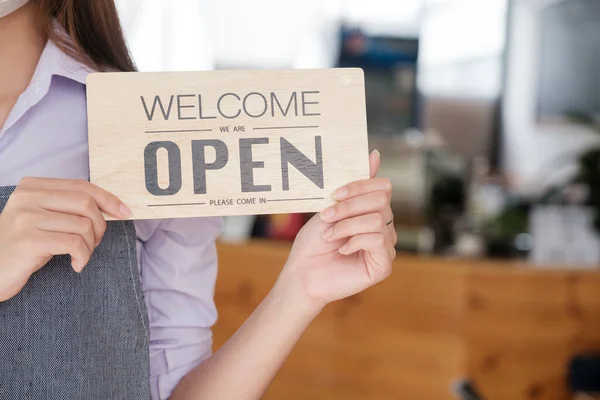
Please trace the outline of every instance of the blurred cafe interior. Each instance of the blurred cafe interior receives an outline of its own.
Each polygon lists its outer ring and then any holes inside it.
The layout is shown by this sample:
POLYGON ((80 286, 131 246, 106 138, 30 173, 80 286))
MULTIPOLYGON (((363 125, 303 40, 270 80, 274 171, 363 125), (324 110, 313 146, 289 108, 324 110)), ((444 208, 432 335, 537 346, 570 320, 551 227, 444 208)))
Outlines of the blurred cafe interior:
MULTIPOLYGON (((266 394, 264 399, 429 400, 548 400, 591 399, 600 397, 600 114, 600 0, 118 0, 118 4, 130 47, 140 71, 361 67, 365 75, 369 147, 381 151, 381 174, 392 181, 398 253, 391 278, 363 293, 328 306, 306 332, 266 394)), ((214 328, 214 348, 223 344, 256 307, 275 280, 295 236, 311 214, 226 217, 219 245, 220 268, 216 291, 219 319, 214 328)))

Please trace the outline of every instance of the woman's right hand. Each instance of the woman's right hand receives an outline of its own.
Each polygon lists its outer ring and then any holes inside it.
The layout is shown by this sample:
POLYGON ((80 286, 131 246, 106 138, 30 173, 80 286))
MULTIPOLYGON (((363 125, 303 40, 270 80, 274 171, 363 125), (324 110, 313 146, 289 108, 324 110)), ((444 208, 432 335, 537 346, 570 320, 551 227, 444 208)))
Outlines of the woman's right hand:
POLYGON ((127 218, 131 212, 116 196, 84 180, 51 179, 47 178, 24 178, 9 198, 4 210, 0 214, 0 303, 18 294, 32 274, 41 268, 55 255, 70 255, 73 269, 77 272, 81 272, 90 259, 91 255, 100 242, 106 230, 106 223, 102 212, 119 219, 127 218))

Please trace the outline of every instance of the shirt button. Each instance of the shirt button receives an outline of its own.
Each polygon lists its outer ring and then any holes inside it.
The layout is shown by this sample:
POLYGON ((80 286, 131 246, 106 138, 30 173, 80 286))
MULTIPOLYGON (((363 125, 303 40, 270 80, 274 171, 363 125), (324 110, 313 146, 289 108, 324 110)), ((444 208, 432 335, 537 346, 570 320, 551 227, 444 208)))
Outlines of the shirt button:
POLYGON ((42 93, 42 88, 38 85, 40 84, 36 84, 35 87, 35 93, 38 94, 38 95, 42 93))

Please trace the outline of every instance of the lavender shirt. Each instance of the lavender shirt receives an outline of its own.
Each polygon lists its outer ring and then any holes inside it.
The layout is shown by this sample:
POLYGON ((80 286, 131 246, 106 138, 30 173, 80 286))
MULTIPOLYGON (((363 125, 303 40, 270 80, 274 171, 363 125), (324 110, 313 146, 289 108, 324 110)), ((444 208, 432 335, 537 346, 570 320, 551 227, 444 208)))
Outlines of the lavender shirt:
MULTIPOLYGON (((150 349, 151 383, 153 399, 166 399, 181 377, 211 355, 212 341, 211 327, 217 317, 213 296, 217 270, 216 240, 222 229, 222 218, 136 221, 138 264, 150 321, 150 349)), ((19 98, 0 132, 0 186, 16 185, 24 176, 84 179, 88 177, 88 155, 85 86, 86 75, 91 71, 58 49, 52 42, 48 42, 44 50, 30 85, 19 98)))

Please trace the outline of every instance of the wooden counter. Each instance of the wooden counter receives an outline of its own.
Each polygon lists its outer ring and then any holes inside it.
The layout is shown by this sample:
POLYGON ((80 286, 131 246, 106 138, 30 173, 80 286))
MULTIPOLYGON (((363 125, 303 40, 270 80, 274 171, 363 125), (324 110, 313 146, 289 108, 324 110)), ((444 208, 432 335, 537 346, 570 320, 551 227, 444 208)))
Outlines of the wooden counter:
MULTIPOLYGON (((443 400, 456 398, 450 394, 450 386, 455 379, 466 375, 474 378, 487 400, 568 399, 565 383, 566 361, 576 352, 588 349, 600 349, 600 272, 568 270, 534 270, 511 263, 473 262, 412 256, 398 256, 393 274, 388 280, 360 294, 329 305, 309 328, 275 380, 265 399, 383 400, 394 399, 443 400)), ((286 259, 289 249, 287 244, 254 242, 244 245, 219 244, 220 270, 216 292, 219 320, 214 329, 215 350, 228 339, 259 303, 271 287, 286 259)))

